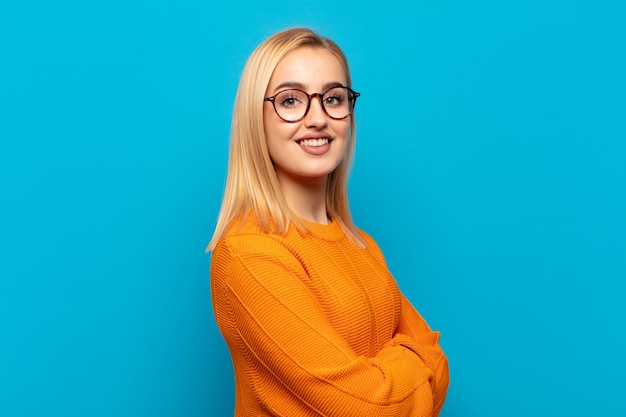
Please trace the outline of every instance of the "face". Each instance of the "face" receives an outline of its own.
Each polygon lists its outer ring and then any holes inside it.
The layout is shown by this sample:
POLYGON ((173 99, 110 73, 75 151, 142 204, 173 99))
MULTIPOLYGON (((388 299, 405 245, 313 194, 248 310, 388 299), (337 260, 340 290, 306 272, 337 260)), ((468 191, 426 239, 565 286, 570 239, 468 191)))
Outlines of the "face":
MULTIPOLYGON (((352 116, 338 120, 330 118, 323 109, 319 98, 315 97, 311 101, 309 111, 303 119, 294 123, 284 121, 277 115, 271 102, 264 102, 264 127, 269 153, 278 176, 279 180, 306 181, 315 178, 325 179, 344 160, 348 147, 352 116)), ((347 87, 346 75, 340 62, 331 52, 320 48, 303 47, 292 51, 283 58, 275 69, 266 91, 266 97, 272 96, 285 89, 296 88, 306 91, 310 95, 314 93, 323 93, 331 87, 339 84, 347 87)))

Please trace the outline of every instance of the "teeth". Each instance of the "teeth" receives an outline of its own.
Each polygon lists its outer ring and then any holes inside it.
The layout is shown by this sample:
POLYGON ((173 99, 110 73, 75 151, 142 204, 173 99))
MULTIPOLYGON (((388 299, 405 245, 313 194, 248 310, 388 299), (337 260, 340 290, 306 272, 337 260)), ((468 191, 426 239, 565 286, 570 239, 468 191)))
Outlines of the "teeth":
POLYGON ((302 146, 313 147, 317 147, 322 146, 328 143, 329 139, 325 138, 321 138, 319 139, 307 139, 300 141, 300 145, 302 146))

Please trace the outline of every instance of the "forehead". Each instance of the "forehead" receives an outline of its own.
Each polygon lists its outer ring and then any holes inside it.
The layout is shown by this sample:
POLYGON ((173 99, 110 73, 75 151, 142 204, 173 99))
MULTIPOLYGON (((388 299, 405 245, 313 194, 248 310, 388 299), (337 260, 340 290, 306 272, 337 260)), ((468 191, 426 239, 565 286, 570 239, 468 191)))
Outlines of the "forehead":
POLYGON ((333 83, 347 84, 347 79, 344 67, 338 57, 330 51, 322 48, 302 47, 289 52, 277 65, 270 80, 268 87, 268 91, 275 89, 280 85, 287 83, 300 84, 307 89, 319 89, 321 86, 333 83))

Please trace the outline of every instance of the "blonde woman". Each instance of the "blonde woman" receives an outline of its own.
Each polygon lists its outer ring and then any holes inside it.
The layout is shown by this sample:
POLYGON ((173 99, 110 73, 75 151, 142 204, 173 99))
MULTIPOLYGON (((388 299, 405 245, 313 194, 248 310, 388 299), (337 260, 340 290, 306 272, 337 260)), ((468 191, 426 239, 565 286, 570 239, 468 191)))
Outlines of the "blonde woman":
POLYGON ((299 28, 279 32, 262 43, 251 55, 241 77, 233 114, 230 156, 225 194, 214 235, 207 250, 212 250, 211 285, 215 319, 230 349, 235 373, 235 416, 359 416, 438 416, 445 398, 449 379, 447 360, 438 343, 438 333, 432 331, 399 290, 375 241, 352 223, 347 196, 347 180, 355 142, 354 107, 359 94, 352 89, 347 59, 336 43, 307 29, 299 28))

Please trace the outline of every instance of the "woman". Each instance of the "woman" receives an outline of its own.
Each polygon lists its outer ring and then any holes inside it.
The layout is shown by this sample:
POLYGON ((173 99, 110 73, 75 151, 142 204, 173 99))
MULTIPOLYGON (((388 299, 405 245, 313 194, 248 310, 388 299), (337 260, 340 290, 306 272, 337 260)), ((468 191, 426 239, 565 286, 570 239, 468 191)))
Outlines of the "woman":
POLYGON ((282 31, 263 42, 251 55, 242 74, 234 108, 229 166, 225 194, 216 230, 207 250, 213 250, 211 265, 211 285, 215 318, 232 354, 236 383, 235 416, 378 416, 437 416, 442 407, 448 384, 448 363, 437 342, 438 338, 400 292, 375 242, 352 223, 347 198, 347 179, 355 142, 353 110, 358 94, 352 90, 347 59, 335 43, 303 28, 282 31))

